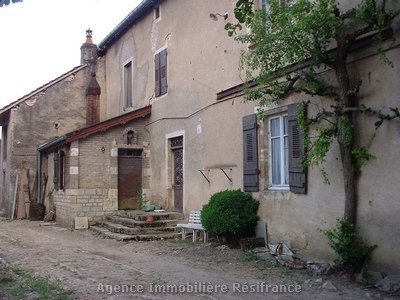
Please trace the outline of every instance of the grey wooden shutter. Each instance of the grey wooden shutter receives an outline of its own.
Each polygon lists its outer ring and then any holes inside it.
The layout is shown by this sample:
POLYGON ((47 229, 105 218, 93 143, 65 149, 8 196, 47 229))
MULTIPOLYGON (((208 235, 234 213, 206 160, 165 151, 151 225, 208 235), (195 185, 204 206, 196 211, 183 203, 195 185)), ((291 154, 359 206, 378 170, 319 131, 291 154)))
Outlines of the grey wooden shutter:
POLYGON ((244 191, 249 192, 255 192, 259 190, 259 180, 258 159, 257 126, 257 118, 256 114, 254 114, 243 117, 243 158, 244 166, 243 164, 244 178, 244 191))
POLYGON ((160 52, 160 94, 162 95, 166 93, 167 93, 168 88, 167 79, 167 49, 164 49, 164 50, 160 52))
POLYGON ((59 156, 58 152, 55 152, 54 155, 53 160, 54 164, 53 169, 54 167, 53 177, 53 181, 55 190, 58 190, 59 176, 59 171, 58 173, 59 167, 59 156))
POLYGON ((59 188, 60 190, 64 190, 65 186, 64 188, 65 175, 64 177, 65 161, 65 155, 64 151, 60 151, 59 156, 59 162, 58 166, 59 170, 58 174, 59 174, 58 180, 59 182, 59 188))
POLYGON ((288 107, 288 125, 289 147, 289 181, 290 191, 295 193, 302 194, 307 194, 307 170, 303 168, 302 163, 305 153, 303 137, 298 124, 296 114, 298 108, 303 104, 290 104, 288 107))
POLYGON ((154 60, 155 72, 155 97, 160 96, 160 53, 157 53, 155 56, 154 60))

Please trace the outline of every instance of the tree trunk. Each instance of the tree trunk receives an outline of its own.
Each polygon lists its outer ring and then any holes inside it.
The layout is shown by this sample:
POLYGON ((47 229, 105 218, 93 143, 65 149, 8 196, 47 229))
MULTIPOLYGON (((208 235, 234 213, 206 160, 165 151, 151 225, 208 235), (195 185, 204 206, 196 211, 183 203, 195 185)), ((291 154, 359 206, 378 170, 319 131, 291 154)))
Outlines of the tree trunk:
POLYGON ((344 214, 344 218, 353 224, 356 224, 356 213, 357 203, 355 183, 355 169, 353 163, 352 153, 354 142, 355 123, 351 112, 344 114, 340 112, 345 108, 353 107, 354 105, 351 94, 349 96, 350 86, 350 82, 347 67, 347 46, 340 47, 339 45, 336 60, 336 76, 339 88, 339 98, 338 102, 339 106, 338 113, 338 117, 345 118, 348 120, 347 124, 351 124, 351 128, 347 128, 346 132, 339 129, 338 138, 342 164, 342 169, 344 184, 345 203, 344 214), (350 132, 352 137, 350 141, 346 138, 350 132))
POLYGON ((357 223, 356 222, 356 213, 357 203, 355 185, 355 177, 353 164, 352 153, 352 147, 347 146, 339 142, 342 164, 342 170, 344 181, 345 204, 344 211, 344 218, 353 224, 357 223))

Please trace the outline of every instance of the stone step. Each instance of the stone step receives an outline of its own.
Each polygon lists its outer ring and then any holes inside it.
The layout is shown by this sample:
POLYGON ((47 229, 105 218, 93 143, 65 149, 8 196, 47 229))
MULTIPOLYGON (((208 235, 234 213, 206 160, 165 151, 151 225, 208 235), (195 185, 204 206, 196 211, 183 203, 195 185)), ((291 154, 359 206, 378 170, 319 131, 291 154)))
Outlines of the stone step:
POLYGON ((126 226, 127 227, 140 227, 144 228, 155 227, 172 227, 177 225, 181 220, 169 219, 171 220, 157 220, 150 222, 144 221, 140 221, 130 218, 117 216, 115 215, 109 215, 105 217, 109 222, 126 226))
POLYGON ((115 233, 111 231, 104 227, 96 226, 91 226, 90 228, 95 232, 100 234, 107 238, 110 238, 115 239, 119 241, 129 241, 127 240, 144 241, 160 240, 171 239, 178 239, 181 237, 181 233, 174 232, 172 233, 165 233, 143 234, 131 235, 119 233, 115 233))
POLYGON ((142 241, 149 241, 158 240, 177 239, 181 239, 181 233, 160 233, 156 234, 137 235, 135 240, 142 241))
POLYGON ((97 233, 98 233, 107 238, 111 238, 120 241, 135 240, 135 236, 117 233, 112 232, 107 229, 103 227, 97 226, 92 226, 94 225, 90 226, 90 229, 97 233))
POLYGON ((131 235, 149 234, 168 233, 177 233, 181 232, 181 229, 175 226, 161 227, 130 227, 119 224, 106 221, 102 221, 102 227, 104 227, 113 232, 131 235))
POLYGON ((167 212, 146 212, 139 210, 120 210, 114 213, 115 217, 116 216, 135 219, 135 220, 140 221, 146 221, 147 216, 154 216, 155 221, 156 220, 180 220, 184 219, 184 215, 183 213, 166 211, 167 212))

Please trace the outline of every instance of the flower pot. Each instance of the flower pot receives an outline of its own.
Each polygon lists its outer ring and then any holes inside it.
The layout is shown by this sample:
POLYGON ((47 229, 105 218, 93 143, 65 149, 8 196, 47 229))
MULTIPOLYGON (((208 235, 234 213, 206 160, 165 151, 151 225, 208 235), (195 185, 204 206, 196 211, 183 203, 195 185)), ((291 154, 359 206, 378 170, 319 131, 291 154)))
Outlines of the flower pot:
POLYGON ((146 217, 146 221, 149 222, 153 222, 154 220, 154 216, 153 215, 149 215, 146 217))

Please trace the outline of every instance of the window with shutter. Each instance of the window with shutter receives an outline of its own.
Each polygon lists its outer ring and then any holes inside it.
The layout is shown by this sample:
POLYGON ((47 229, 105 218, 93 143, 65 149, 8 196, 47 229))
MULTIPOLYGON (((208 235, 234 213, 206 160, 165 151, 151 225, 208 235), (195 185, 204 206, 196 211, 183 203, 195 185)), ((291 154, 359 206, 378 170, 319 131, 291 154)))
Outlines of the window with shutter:
POLYGON ((156 54, 154 59, 155 71, 155 96, 157 97, 167 93, 168 89, 167 76, 167 49, 165 49, 160 52, 156 54))
POLYGON ((249 192, 255 192, 259 190, 259 180, 258 157, 257 118, 256 114, 254 114, 243 117, 243 155, 244 187, 244 191, 249 192))
POLYGON ((124 65, 124 108, 127 108, 132 107, 133 104, 132 99, 132 83, 133 85, 132 78, 132 62, 128 62, 128 63, 124 65))
POLYGON ((155 72, 155 95, 156 97, 160 96, 160 53, 157 53, 155 56, 154 60, 155 72))
POLYGON ((296 115, 297 111, 301 104, 291 104, 288 108, 288 122, 289 144, 289 181, 290 191, 296 193, 303 194, 307 194, 307 169, 303 169, 302 163, 305 153, 303 138, 298 124, 296 115))
POLYGON ((65 175, 64 177, 65 171, 65 155, 64 151, 60 151, 59 156, 59 161, 58 165, 59 169, 58 171, 59 177, 58 175, 59 181, 59 188, 60 190, 64 190, 65 184, 65 175))
POLYGON ((269 143, 270 155, 269 164, 270 184, 271 188, 288 189, 289 180, 288 177, 288 158, 289 154, 288 131, 288 115, 279 115, 269 118, 269 143))
POLYGON ((168 88, 167 79, 167 50, 165 49, 161 52, 160 53, 160 94, 162 95, 166 93, 167 93, 168 88))
POLYGON ((54 154, 53 161, 53 168, 54 172, 53 173, 53 177, 54 189, 57 190, 59 189, 59 171, 58 173, 59 166, 58 168, 59 160, 59 155, 56 151, 54 154))

